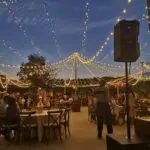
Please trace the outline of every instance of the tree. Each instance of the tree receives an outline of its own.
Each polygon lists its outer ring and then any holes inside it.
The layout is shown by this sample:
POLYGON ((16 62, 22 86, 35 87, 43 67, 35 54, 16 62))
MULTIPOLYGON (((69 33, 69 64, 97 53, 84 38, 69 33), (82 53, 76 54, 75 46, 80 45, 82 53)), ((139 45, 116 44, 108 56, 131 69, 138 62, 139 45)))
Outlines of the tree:
POLYGON ((46 61, 45 57, 36 54, 32 54, 28 56, 28 62, 26 63, 23 62, 20 67, 20 71, 17 74, 17 75, 21 81, 26 82, 30 82, 33 88, 34 87, 36 89, 39 87, 46 88, 52 86, 51 81, 56 75, 55 69, 56 70, 53 66, 46 67, 46 61))

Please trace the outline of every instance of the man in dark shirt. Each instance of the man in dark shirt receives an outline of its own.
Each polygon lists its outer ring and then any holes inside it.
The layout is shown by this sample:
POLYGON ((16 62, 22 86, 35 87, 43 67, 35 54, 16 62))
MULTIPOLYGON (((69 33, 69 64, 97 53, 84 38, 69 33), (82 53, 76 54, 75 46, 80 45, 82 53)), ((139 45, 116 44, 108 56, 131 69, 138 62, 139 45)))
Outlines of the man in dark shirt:
POLYGON ((108 134, 109 134, 113 133, 112 124, 112 120, 111 116, 112 117, 110 108, 109 104, 110 98, 109 93, 109 89, 106 85, 106 84, 105 80, 101 80, 100 82, 100 86, 94 91, 95 103, 97 119, 97 124, 98 134, 98 138, 101 139, 102 137, 102 133, 104 120, 106 121, 107 129, 108 134))

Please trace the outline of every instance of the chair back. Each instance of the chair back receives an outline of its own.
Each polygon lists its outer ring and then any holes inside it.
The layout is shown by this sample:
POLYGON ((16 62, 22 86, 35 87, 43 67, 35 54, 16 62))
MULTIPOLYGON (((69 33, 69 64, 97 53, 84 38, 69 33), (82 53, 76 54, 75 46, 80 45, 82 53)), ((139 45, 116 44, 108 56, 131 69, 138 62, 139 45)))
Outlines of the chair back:
POLYGON ((59 126, 60 124, 61 119, 63 111, 61 110, 58 110, 54 111, 50 111, 46 112, 48 113, 48 126, 53 125, 51 126, 55 125, 53 126, 59 126))
POLYGON ((0 113, 0 131, 1 133, 1 129, 5 123, 5 116, 7 116, 3 113, 0 113))
POLYGON ((29 111, 25 112, 20 112, 20 116, 23 116, 20 118, 23 118, 21 124, 21 126, 27 127, 31 128, 32 120, 32 115, 36 113, 36 111, 29 111))
POLYGON ((62 114, 62 118, 64 121, 69 123, 70 119, 70 109, 69 108, 65 108, 64 112, 62 114))

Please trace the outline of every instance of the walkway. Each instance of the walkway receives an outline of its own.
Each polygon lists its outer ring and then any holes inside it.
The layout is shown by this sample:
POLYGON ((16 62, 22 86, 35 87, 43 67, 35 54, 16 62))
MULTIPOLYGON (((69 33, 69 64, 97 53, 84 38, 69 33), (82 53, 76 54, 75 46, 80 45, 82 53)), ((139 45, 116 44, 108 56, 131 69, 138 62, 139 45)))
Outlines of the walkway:
MULTIPOLYGON (((23 146, 8 146, 5 142, 1 140, 0 143, 0 149, 6 150, 25 150, 26 148, 29 150, 50 150, 48 149, 57 150, 97 150, 106 150, 106 143, 105 138, 102 140, 98 140, 97 138, 96 125, 87 121, 87 108, 83 108, 81 112, 79 113, 72 113, 71 120, 71 134, 72 132, 71 138, 66 139, 63 144, 55 143, 50 144, 52 145, 47 146, 43 144, 37 144, 29 146, 21 145, 23 146)), ((122 134, 124 127, 115 127, 115 129, 113 130, 117 131, 117 134, 122 134)), ((106 130, 104 130, 104 138, 106 134, 106 130)))

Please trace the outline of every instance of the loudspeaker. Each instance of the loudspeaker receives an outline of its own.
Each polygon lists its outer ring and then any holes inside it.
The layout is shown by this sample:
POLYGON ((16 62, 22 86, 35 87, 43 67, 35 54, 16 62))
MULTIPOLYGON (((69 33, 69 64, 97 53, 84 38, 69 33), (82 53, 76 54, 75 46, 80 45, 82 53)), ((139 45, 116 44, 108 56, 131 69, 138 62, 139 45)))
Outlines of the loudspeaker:
POLYGON ((114 28, 114 60, 120 62, 135 62, 138 58, 140 55, 140 47, 138 42, 139 30, 139 22, 136 20, 126 21, 128 20, 122 20, 116 24, 114 28))
POLYGON ((147 0, 147 10, 148 16, 147 14, 148 18, 148 22, 149 30, 150 32, 150 0, 147 0))

